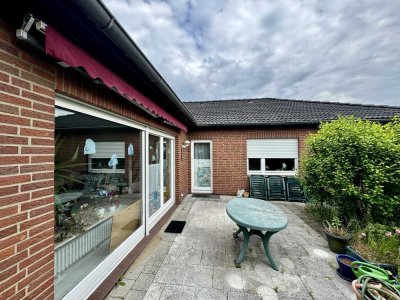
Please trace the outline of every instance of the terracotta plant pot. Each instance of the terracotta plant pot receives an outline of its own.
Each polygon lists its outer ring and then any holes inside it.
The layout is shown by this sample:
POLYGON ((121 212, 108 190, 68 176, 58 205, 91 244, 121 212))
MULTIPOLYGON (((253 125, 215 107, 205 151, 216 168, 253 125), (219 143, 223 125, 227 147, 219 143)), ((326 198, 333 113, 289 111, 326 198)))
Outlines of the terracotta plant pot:
POLYGON ((347 238, 335 236, 325 231, 328 242, 329 249, 333 252, 337 254, 345 254, 346 252, 346 248, 348 245, 349 240, 350 242, 351 237, 347 237, 347 238))

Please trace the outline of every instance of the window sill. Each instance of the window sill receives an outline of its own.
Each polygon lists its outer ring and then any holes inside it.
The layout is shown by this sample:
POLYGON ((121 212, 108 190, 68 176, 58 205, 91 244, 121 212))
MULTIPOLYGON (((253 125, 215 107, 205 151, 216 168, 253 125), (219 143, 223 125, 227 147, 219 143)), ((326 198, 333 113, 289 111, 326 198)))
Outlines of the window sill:
POLYGON ((253 175, 258 175, 269 176, 273 175, 284 176, 296 176, 297 172, 298 171, 270 171, 266 172, 258 171, 248 171, 247 174, 248 176, 253 175))
POLYGON ((88 173, 99 173, 112 174, 114 173, 125 174, 125 169, 115 169, 117 170, 109 169, 89 169, 88 173))

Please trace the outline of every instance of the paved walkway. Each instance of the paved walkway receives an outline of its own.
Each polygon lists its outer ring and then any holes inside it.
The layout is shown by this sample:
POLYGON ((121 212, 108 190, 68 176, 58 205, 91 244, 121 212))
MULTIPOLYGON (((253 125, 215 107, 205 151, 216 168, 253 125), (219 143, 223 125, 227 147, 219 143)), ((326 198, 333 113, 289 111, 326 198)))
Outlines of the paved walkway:
POLYGON ((335 272, 336 264, 334 254, 329 251, 326 240, 317 232, 304 222, 303 204, 297 203, 275 202, 288 216, 289 222, 288 227, 271 238, 271 251, 280 265, 280 271, 274 271, 270 266, 264 254, 261 239, 256 236, 251 236, 248 252, 240 270, 234 267, 233 259, 238 255, 242 239, 235 240, 232 236, 236 226, 225 213, 225 206, 230 197, 221 196, 222 200, 199 198, 191 198, 183 202, 174 213, 172 220, 186 220, 187 223, 182 234, 164 233, 164 228, 154 238, 124 276, 125 286, 117 286, 112 290, 107 299, 111 300, 120 299, 145 300, 154 299, 230 299, 234 300, 273 299, 355 299, 349 283, 341 279, 335 272))

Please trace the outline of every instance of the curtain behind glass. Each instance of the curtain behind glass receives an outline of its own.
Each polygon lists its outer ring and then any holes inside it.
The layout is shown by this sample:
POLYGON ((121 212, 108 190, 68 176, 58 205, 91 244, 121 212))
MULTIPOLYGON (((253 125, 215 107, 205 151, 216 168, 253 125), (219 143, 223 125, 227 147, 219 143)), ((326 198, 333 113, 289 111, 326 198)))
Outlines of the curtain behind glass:
POLYGON ((208 143, 195 143, 194 146, 194 159, 210 159, 210 144, 208 143))
POLYGON ((160 137, 151 135, 149 135, 149 151, 148 149, 149 157, 148 156, 149 165, 149 216, 151 216, 157 211, 161 208, 160 185, 161 174, 160 169, 160 137))

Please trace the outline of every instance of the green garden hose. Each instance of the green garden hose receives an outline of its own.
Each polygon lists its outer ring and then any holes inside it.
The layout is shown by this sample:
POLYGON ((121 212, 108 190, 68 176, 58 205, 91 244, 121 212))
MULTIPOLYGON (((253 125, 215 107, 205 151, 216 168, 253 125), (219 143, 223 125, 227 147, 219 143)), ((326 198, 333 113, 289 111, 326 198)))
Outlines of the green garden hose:
POLYGON ((382 300, 386 299, 395 300, 400 300, 400 291, 393 285, 383 280, 366 275, 359 277, 356 282, 362 286, 360 287, 356 287, 353 285, 357 290, 355 290, 358 299, 363 300, 382 300))

